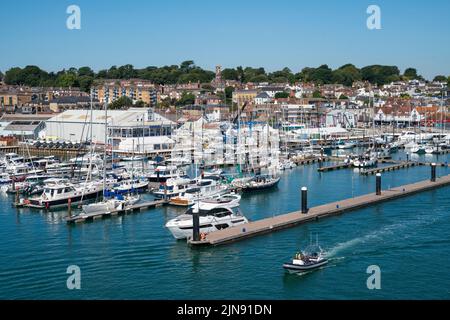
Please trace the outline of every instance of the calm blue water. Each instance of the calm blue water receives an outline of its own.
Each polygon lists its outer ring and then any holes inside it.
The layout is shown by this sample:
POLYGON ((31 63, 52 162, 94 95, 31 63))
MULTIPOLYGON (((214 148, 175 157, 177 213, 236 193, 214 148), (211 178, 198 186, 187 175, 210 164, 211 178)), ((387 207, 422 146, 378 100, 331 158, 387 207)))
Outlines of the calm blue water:
MULTIPOLYGON (((450 188, 443 188, 290 229, 220 247, 191 249, 182 241, 175 241, 163 226, 166 221, 182 211, 171 207, 158 208, 137 214, 68 227, 64 221, 65 212, 47 213, 25 209, 17 210, 11 207, 12 198, 3 195, 0 199, 0 298, 5 299, 332 299, 450 299, 450 280, 448 264, 450 260, 450 188), (312 233, 318 233, 321 245, 332 257, 328 267, 301 276, 285 274, 281 265, 291 257, 297 249, 306 246, 312 233), (74 263, 81 268, 81 290, 71 291, 66 288, 66 268, 74 263), (378 265, 381 269, 381 290, 369 291, 366 286, 368 265, 378 265)), ((364 177, 350 170, 343 170, 318 174, 316 164, 295 169, 284 173, 278 189, 244 197, 241 208, 248 218, 253 220, 296 210, 300 207, 299 190, 303 185, 309 188, 310 205, 317 205, 374 191, 375 177, 364 177)), ((383 174, 383 188, 429 179, 430 167, 418 167, 383 174)), ((450 169, 438 168, 438 175, 450 174, 450 169)), ((435 161, 434 157, 422 156, 422 160, 435 161)), ((440 156, 439 161, 448 161, 450 157, 440 156)))

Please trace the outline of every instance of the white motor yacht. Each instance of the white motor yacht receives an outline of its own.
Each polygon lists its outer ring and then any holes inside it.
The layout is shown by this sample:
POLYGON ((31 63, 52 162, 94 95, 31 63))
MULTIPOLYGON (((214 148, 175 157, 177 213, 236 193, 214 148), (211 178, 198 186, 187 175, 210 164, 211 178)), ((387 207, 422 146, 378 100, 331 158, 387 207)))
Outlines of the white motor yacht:
POLYGON ((171 178, 160 184, 159 189, 152 192, 158 198, 165 198, 169 199, 173 197, 177 196, 181 193, 185 192, 196 185, 196 180, 191 179, 187 177, 179 177, 177 178, 171 178))
POLYGON ((176 166, 157 166, 147 177, 150 182, 165 182, 169 179, 172 178, 176 178, 184 175, 184 172, 180 171, 176 166))
POLYGON ((229 189, 228 185, 220 184, 216 180, 210 179, 203 179, 198 181, 196 185, 190 188, 183 192, 179 193, 179 195, 175 196, 170 199, 170 204, 180 206, 188 206, 194 204, 194 202, 225 194, 229 189))
POLYGON ((241 214, 238 208, 231 208, 212 203, 203 203, 202 205, 196 204, 181 215, 176 218, 169 221, 165 225, 176 239, 184 239, 192 237, 193 233, 193 211, 198 210, 199 214, 200 232, 206 234, 219 230, 231 227, 248 223, 247 218, 241 214))
POLYGON ((140 200, 140 197, 137 195, 125 195, 127 196, 113 198, 104 200, 104 201, 83 205, 82 208, 84 214, 80 214, 80 217, 86 216, 91 214, 102 213, 110 213, 114 211, 119 211, 124 210, 128 207, 132 206, 140 200))

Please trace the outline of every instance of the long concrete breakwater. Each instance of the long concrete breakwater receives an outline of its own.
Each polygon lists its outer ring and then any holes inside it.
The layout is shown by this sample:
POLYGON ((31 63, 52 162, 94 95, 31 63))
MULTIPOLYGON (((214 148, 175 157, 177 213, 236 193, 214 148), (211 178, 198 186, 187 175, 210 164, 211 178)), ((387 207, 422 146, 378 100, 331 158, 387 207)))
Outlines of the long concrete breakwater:
POLYGON ((212 246, 225 244, 250 238, 256 236, 269 233, 326 217, 333 216, 389 201, 419 193, 450 185, 450 175, 435 179, 435 181, 428 180, 402 186, 382 191, 379 195, 373 193, 318 206, 308 209, 307 213, 302 213, 302 211, 298 211, 252 222, 247 224, 216 231, 206 235, 202 240, 197 241, 189 240, 189 243, 194 246, 212 246))

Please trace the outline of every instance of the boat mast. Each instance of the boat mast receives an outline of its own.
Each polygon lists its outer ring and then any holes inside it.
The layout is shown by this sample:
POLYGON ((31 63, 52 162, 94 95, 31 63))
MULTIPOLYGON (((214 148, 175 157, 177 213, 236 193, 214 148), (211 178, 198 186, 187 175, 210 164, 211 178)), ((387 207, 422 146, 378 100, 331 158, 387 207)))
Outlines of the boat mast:
MULTIPOLYGON (((371 99, 372 103, 372 109, 373 113, 372 122, 372 133, 373 147, 374 151, 376 151, 375 128, 375 117, 376 115, 374 101, 374 93, 372 89, 372 87, 370 84, 369 100, 369 104, 371 99)), ((380 120, 380 126, 381 124, 381 118, 380 120)))
POLYGON ((108 118, 107 109, 107 105, 106 100, 104 104, 105 116, 105 127, 104 144, 104 148, 103 167, 103 197, 105 196, 106 188, 106 173, 107 155, 108 135, 108 124, 107 120, 108 118))
POLYGON ((89 166, 89 180, 92 180, 92 160, 94 151, 93 148, 94 148, 93 145, 93 92, 91 87, 90 94, 90 152, 91 150, 90 154, 91 160, 89 166))
POLYGON ((144 135, 145 127, 144 116, 145 118, 145 114, 144 112, 142 119, 142 172, 144 172, 144 164, 145 156, 144 158, 145 150, 145 140, 144 135))

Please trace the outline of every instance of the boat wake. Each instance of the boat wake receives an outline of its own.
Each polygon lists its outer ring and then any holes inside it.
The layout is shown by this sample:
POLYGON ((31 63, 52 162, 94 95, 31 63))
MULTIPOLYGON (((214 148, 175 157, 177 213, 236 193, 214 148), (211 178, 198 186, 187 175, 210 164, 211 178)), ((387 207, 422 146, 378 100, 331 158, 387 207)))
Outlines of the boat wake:
POLYGON ((444 217, 440 216, 432 215, 434 216, 418 216, 416 219, 397 223, 385 226, 379 229, 370 232, 362 236, 343 242, 339 243, 330 249, 326 251, 326 257, 330 259, 331 258, 335 258, 338 254, 347 250, 354 247, 374 241, 379 240, 385 240, 386 237, 395 235, 396 236, 400 236, 407 239, 410 235, 407 230, 411 229, 416 230, 421 227, 434 224, 444 217))

